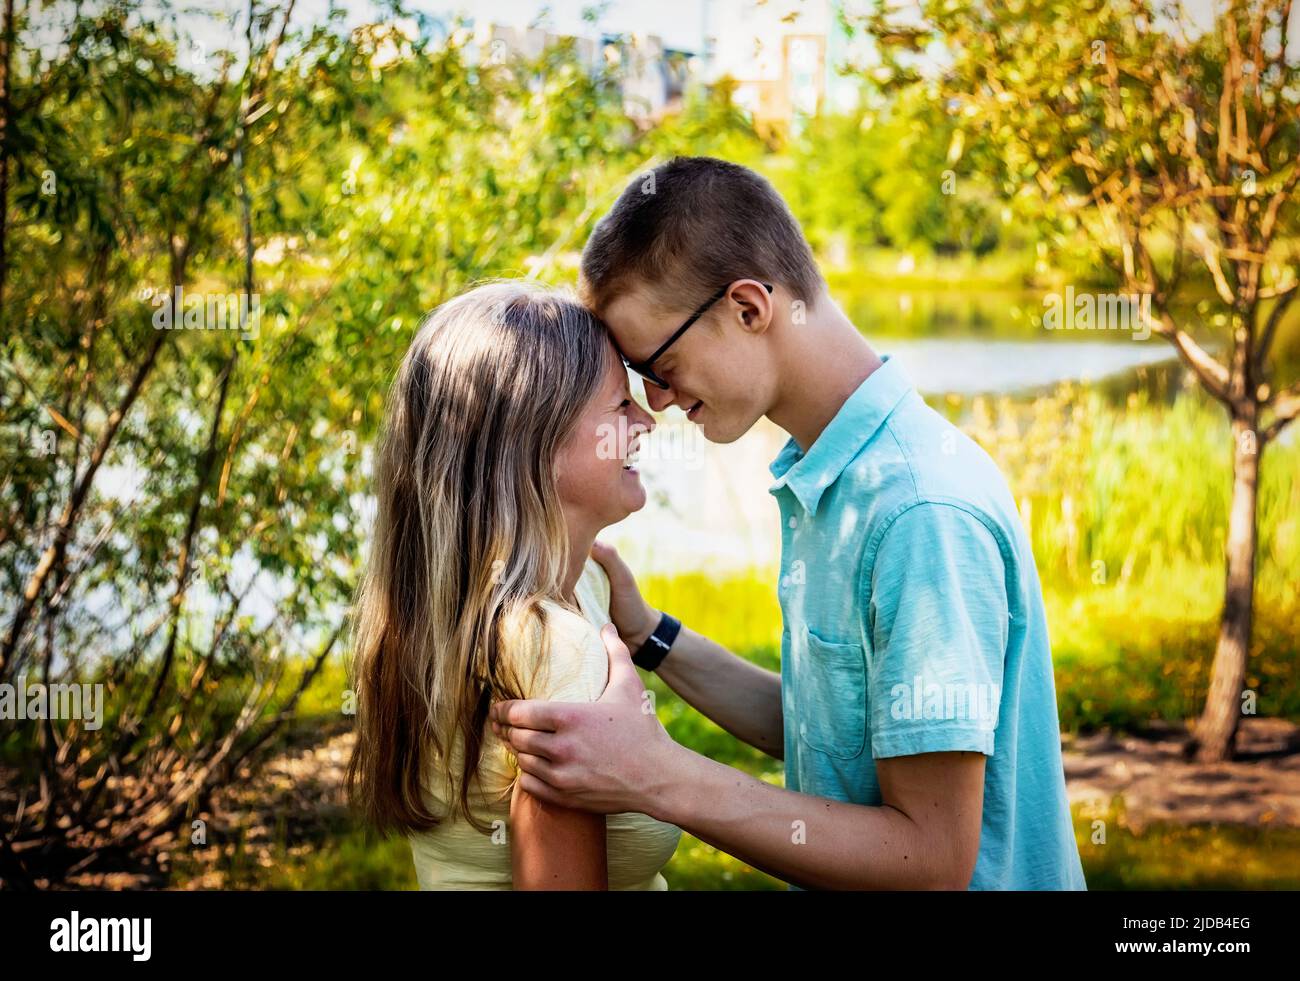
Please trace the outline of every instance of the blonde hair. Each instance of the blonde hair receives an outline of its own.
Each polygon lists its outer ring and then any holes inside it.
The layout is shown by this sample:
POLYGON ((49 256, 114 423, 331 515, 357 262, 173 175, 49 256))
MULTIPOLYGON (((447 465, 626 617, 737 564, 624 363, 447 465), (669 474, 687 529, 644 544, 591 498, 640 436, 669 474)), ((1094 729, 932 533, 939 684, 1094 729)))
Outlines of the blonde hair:
POLYGON ((353 685, 358 695, 355 745, 345 781, 350 800, 381 831, 428 831, 447 816, 433 813, 423 791, 431 765, 458 791, 459 807, 471 825, 470 794, 483 750, 484 729, 491 700, 524 697, 518 664, 508 647, 519 638, 547 632, 543 600, 561 601, 568 542, 555 476, 556 455, 590 398, 597 393, 613 351, 602 323, 569 294, 524 281, 485 283, 439 306, 421 323, 391 388, 376 464, 377 512, 370 554, 354 610, 353 685), (464 741, 461 773, 451 773, 456 737, 464 741))

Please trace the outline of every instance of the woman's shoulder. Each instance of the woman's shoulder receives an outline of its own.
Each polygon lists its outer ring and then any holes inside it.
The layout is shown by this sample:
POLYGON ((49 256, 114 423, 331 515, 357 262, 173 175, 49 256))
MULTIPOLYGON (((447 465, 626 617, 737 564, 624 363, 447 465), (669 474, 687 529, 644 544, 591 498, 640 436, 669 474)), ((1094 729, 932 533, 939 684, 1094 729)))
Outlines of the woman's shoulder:
POLYGON ((608 658, 597 627, 579 613, 551 600, 543 600, 541 605, 545 615, 544 631, 540 628, 533 633, 526 658, 534 663, 528 680, 526 697, 562 701, 595 701, 605 689, 608 673, 608 658))
POLYGON ((584 591, 587 598, 594 599, 600 613, 607 619, 610 602, 610 585, 608 577, 603 568, 595 559, 589 556, 584 565, 577 587, 580 590, 584 591))

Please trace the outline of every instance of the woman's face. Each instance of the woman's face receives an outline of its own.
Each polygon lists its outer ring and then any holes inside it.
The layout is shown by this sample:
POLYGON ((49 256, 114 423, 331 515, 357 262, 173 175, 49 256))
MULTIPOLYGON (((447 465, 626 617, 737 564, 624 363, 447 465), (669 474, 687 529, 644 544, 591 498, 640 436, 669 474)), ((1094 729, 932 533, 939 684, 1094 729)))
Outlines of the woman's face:
POLYGON ((647 497, 634 462, 640 435, 654 429, 654 419, 632 399, 626 370, 610 341, 603 380, 596 394, 584 408, 574 430, 560 450, 556 464, 558 489, 567 518, 571 523, 576 520, 597 530, 617 522, 644 506, 647 497))

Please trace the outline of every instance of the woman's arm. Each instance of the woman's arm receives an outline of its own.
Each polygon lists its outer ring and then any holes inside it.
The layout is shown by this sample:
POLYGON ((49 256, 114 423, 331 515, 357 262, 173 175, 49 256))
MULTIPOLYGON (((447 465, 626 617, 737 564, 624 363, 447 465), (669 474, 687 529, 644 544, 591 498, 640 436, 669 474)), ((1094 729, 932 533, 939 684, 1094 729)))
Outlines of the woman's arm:
POLYGON ((510 839, 513 885, 515 890, 608 890, 605 815, 554 806, 525 792, 516 781, 510 802, 510 839))

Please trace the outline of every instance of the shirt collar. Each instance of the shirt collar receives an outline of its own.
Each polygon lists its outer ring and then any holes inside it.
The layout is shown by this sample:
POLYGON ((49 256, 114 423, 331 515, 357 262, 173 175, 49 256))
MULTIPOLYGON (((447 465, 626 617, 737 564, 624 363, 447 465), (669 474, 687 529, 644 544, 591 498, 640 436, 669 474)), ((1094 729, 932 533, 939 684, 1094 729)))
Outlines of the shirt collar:
POLYGON ((775 495, 783 486, 788 486, 808 513, 815 516, 822 495, 838 478, 848 464, 877 431, 905 395, 915 388, 898 359, 886 354, 882 356, 882 365, 872 372, 848 398, 805 454, 793 438, 789 439, 768 468, 777 480, 768 490, 775 495))

